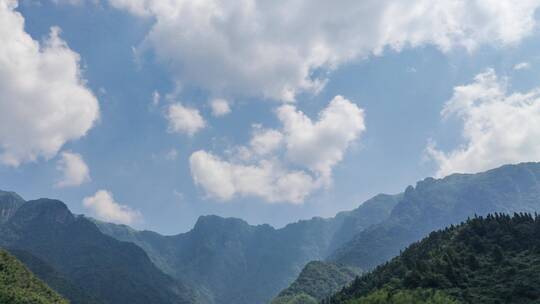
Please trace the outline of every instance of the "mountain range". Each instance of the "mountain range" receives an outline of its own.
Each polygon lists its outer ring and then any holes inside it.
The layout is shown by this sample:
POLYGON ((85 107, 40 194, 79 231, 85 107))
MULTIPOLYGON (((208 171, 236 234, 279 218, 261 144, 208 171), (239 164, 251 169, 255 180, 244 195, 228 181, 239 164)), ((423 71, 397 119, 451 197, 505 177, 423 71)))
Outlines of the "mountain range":
MULTIPOLYGON (((387 219, 358 233, 350 240, 334 251, 326 260, 330 263, 337 263, 368 271, 397 255, 410 244, 421 239, 431 232, 466 220, 471 217, 493 213, 538 212, 540 208, 540 163, 523 163, 516 165, 507 165, 481 173, 473 174, 454 174, 442 179, 427 178, 417 183, 415 187, 411 186, 407 187, 387 219)), ((318 295, 307 293, 319 301, 333 293, 334 289, 328 289, 323 292, 319 290, 318 295)), ((317 281, 324 280, 324 276, 320 277, 310 277, 309 281, 317 281)), ((309 288, 297 285, 297 290, 309 290, 309 288)), ((286 304, 296 303, 292 301, 286 304)))
POLYGON ((290 300, 298 297, 318 302, 343 287, 362 271, 369 271, 396 256, 409 245, 421 239, 433 231, 464 221, 477 215, 492 213, 535 212, 540 210, 540 163, 525 163, 517 165, 509 165, 478 174, 455 174, 442 179, 426 178, 397 195, 380 194, 363 203, 356 210, 340 213, 331 219, 315 218, 294 223, 279 229, 266 225, 253 226, 240 219, 212 216, 201 216, 191 231, 167 237, 151 231, 138 231, 128 226, 107 223, 71 213, 64 203, 56 200, 42 199, 26 201, 13 192, 0 192, 0 245, 19 258, 37 276, 73 303, 146 303, 261 304, 270 302, 274 298, 275 303, 303 303, 290 300))
POLYGON ((210 298, 211 303, 227 304, 232 303, 243 304, 266 303, 282 289, 288 286, 308 261, 327 258, 333 250, 348 241, 356 233, 387 218, 400 196, 380 195, 369 200, 353 211, 341 213, 330 219, 315 218, 290 224, 280 229, 275 229, 268 225, 252 226, 240 219, 211 216, 203 216, 199 218, 193 229, 186 233, 170 236, 164 236, 148 231, 136 231, 125 225, 117 225, 95 221, 102 232, 117 239, 137 244, 147 252, 152 260, 161 270, 175 278, 190 282, 210 298))

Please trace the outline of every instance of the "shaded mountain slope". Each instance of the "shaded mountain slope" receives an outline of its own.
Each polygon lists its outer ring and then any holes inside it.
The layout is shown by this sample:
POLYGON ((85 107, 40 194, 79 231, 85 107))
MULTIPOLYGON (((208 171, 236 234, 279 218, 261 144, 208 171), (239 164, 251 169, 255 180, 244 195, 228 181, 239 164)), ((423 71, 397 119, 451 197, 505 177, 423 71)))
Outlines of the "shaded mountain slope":
POLYGON ((356 269, 342 265, 319 261, 313 261, 306 265, 296 280, 286 289, 281 292, 271 303, 274 304, 290 304, 313 303, 317 303, 321 300, 331 295, 353 280, 360 272, 356 269))
POLYGON ((8 251, 20 261, 37 277, 41 280, 48 283, 46 284, 60 294, 60 295, 69 300, 70 304, 99 304, 100 301, 86 292, 80 287, 73 283, 63 275, 57 271, 51 266, 28 252, 21 250, 8 249, 8 251))
POLYGON ((21 262, 4 250, 0 249, 0 303, 7 304, 67 304, 68 302, 32 274, 21 262))
POLYGON ((280 229, 275 229, 268 225, 253 226, 240 219, 205 216, 200 217, 193 229, 187 233, 171 236, 164 236, 148 231, 137 231, 123 225, 116 225, 96 221, 101 231, 118 239, 135 243, 146 251, 154 263, 167 273, 176 278, 188 280, 206 291, 216 304, 250 304, 265 303, 293 281, 308 261, 324 259, 335 248, 347 241, 356 233, 385 219, 399 199, 399 196, 381 195, 369 200, 353 211, 343 212, 330 219, 315 218, 294 223, 280 229))
POLYGON ((517 165, 508 165, 482 173, 474 174, 455 174, 442 179, 428 178, 420 182, 414 187, 408 187, 399 203, 395 207, 388 219, 357 234, 352 240, 345 244, 332 255, 331 260, 369 270, 395 256, 408 245, 434 230, 458 223, 476 214, 481 215, 497 212, 507 213, 520 212, 534 212, 540 210, 540 163, 524 163, 517 165))
POLYGON ((166 304, 195 303, 197 297, 191 289, 162 273, 150 260, 144 251, 132 243, 121 242, 101 233, 94 223, 81 216, 74 216, 62 202, 56 200, 40 199, 26 202, 19 207, 0 228, 0 244, 4 247, 29 253, 53 268, 72 284, 79 287, 86 293, 98 299, 100 303, 134 303, 153 303, 166 304))
POLYGON ((400 303, 399 298, 416 296, 420 303, 430 300, 435 303, 538 303, 540 299, 540 217, 523 214, 510 215, 495 214, 471 219, 461 225, 434 232, 421 241, 410 246, 397 257, 354 281, 351 285, 324 302, 325 304, 358 303, 400 303), (432 301, 435 297, 439 298, 439 302, 432 301))

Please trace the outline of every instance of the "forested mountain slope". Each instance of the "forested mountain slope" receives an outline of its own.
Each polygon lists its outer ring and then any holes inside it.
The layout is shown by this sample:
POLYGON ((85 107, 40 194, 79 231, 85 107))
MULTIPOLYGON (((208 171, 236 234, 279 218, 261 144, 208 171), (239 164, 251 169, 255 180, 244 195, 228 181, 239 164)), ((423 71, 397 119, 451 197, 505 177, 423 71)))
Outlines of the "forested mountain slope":
POLYGON ((28 252, 23 250, 8 249, 9 253, 16 257, 20 261, 37 277, 41 280, 47 283, 48 286, 65 298, 69 300, 70 304, 100 304, 101 302, 95 297, 91 295, 91 291, 87 292, 77 285, 70 281, 67 277, 56 270, 50 265, 28 252))
POLYGON ((286 289, 281 292, 270 304, 315 304, 336 292, 351 281, 360 274, 359 270, 354 268, 332 263, 319 261, 313 261, 306 265, 296 280, 286 289))
POLYGON ((67 304, 68 302, 32 274, 21 262, 4 250, 0 248, 0 303, 5 304, 67 304))
POLYGON ((500 214, 490 215, 471 219, 462 224, 432 233, 421 241, 410 246, 397 257, 378 267, 374 271, 356 279, 352 284, 324 302, 324 304, 421 303, 536 303, 540 300, 540 217, 522 213, 513 216, 500 214))

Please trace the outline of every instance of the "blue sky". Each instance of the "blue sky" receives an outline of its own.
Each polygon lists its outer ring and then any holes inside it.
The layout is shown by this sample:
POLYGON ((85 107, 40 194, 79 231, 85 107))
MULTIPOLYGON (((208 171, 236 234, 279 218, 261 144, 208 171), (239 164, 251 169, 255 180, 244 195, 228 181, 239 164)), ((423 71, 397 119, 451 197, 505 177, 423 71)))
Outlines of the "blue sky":
MULTIPOLYGON (((321 27, 322 34, 317 31, 317 8, 310 7, 315 15, 302 26, 291 24, 291 33, 282 34, 286 24, 273 31, 263 22, 257 24, 263 28, 255 34, 228 21, 239 19, 241 26, 249 26, 250 17, 236 15, 235 7, 222 10, 224 30, 215 36, 197 33, 197 15, 183 16, 189 23, 169 15, 153 1, 134 1, 132 6, 123 1, 21 1, 16 9, 10 0, 0 0, 8 16, 20 13, 25 22, 24 32, 44 47, 52 25, 60 28, 59 38, 68 46, 56 46, 63 52, 67 48, 80 56, 78 82, 69 84, 92 93, 99 108, 99 117, 78 134, 62 141, 60 148, 45 152, 47 146, 36 144, 33 158, 23 147, 15 151, 16 161, 0 163, 0 189, 18 191, 25 199, 48 197, 62 199, 73 212, 169 234, 190 230, 199 215, 210 214, 242 218, 253 224, 268 223, 278 227, 297 220, 318 216, 331 217, 337 212, 354 208, 376 193, 396 193, 426 176, 442 176, 455 172, 477 172, 507 163, 540 160, 540 142, 533 137, 540 132, 539 69, 540 42, 534 1, 503 16, 503 10, 495 13, 507 22, 503 29, 482 19, 481 13, 460 35, 437 28, 416 32, 414 24, 431 24, 429 16, 417 16, 396 33, 344 21, 335 27, 351 27, 351 31, 321 27), (315 124, 324 109, 338 110, 337 121, 328 120, 327 127, 307 129, 313 137, 339 138, 326 155, 319 155, 325 140, 302 146, 303 128, 286 128, 286 120, 295 125, 301 111, 315 124), (260 156, 248 143, 257 131, 275 130, 283 142, 277 149, 260 156), (250 184, 236 181, 251 174, 269 174, 271 178, 292 177, 281 184, 250 184), (224 97, 232 110, 224 116, 213 116, 209 100, 224 97), (321 45, 309 43, 309 36, 327 35, 324 52, 312 51, 321 45), (214 50, 218 39, 228 39, 231 55, 214 50), (282 49, 296 50, 310 59, 283 56, 282 49), (187 111, 174 118, 169 115, 173 104, 187 111), (314 78, 326 79, 326 84, 314 90, 314 78), (396 37, 381 43, 381 34, 390 32, 396 37), (252 149, 248 158, 238 156, 242 148, 252 149), (330 105, 336 95, 343 95, 344 101, 330 105), (280 91, 283 86, 296 89, 293 93, 280 91), (192 119, 194 110, 205 126, 192 119), (271 163, 271 173, 266 172, 262 163, 271 163), (193 154, 201 151, 195 169, 193 154), (307 65, 308 81, 300 74, 307 65), (160 96, 158 103, 152 102, 156 91, 160 96), (351 44, 333 40, 350 38, 351 44), (265 46, 263 52, 251 45, 265 46), (170 127, 175 118, 179 128, 170 127), (435 150, 427 152, 431 142, 435 150), (224 170, 231 175, 220 177, 224 170)), ((0 108, 6 114, 26 99, 11 99, 10 70, 6 61, 0 61, 0 95, 5 100, 0 108)), ((27 120, 40 122, 49 112, 17 123, 0 123, 1 128, 15 134, 25 129, 27 120)), ((56 133, 21 133, 25 144, 43 136, 48 143, 56 133)), ((9 151, 13 140, 6 132, 0 135, 0 150, 9 151)), ((65 97, 67 103, 93 103, 90 97, 79 102, 79 93, 65 97)), ((73 130, 85 114, 78 114, 63 127, 73 130)), ((61 54, 66 62, 76 62, 71 53, 61 54)), ((370 6, 357 9, 370 16, 370 6)), ((8 43, 14 37, 0 31, 8 43)), ((454 8, 438 7, 451 15, 454 8)), ((221 1, 207 1, 222 6, 221 1)))

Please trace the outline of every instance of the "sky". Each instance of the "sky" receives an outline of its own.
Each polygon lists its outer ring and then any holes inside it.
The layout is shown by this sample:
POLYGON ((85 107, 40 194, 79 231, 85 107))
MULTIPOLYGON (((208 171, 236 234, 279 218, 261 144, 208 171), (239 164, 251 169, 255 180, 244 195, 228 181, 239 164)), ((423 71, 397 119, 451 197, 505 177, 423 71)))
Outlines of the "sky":
POLYGON ((443 0, 439 1, 291 1, 283 3, 252 0, 231 1, 211 0, 0 0, 0 189, 14 191, 28 200, 44 197, 62 199, 74 213, 171 235, 189 230, 201 215, 214 214, 245 219, 250 224, 268 223, 276 227, 315 216, 330 217, 340 211, 351 210, 378 193, 398 193, 425 177, 480 172, 509 163, 540 161, 540 47, 538 1, 443 0))

